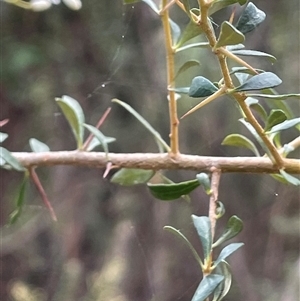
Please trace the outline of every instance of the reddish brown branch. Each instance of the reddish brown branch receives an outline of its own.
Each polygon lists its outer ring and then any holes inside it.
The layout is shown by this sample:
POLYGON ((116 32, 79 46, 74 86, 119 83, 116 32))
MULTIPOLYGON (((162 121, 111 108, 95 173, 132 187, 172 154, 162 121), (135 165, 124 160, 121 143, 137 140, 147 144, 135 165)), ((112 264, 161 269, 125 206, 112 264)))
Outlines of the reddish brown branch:
POLYGON ((35 171, 34 167, 30 167, 29 170, 30 176, 38 191, 41 196, 43 201, 45 205, 48 209, 53 220, 57 222, 57 218, 54 210, 50 202, 42 185, 35 171))

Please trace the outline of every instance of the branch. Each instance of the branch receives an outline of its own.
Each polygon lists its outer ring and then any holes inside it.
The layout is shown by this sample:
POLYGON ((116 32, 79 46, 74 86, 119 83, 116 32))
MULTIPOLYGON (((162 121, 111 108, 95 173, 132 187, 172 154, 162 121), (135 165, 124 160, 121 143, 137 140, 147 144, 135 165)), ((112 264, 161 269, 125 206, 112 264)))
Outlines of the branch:
MULTIPOLYGON (((174 159, 166 153, 162 154, 150 153, 134 153, 130 154, 118 153, 109 153, 110 162, 116 167, 148 169, 155 170, 165 169, 190 170, 210 172, 211 168, 218 168, 222 173, 226 172, 249 173, 266 173, 270 174, 279 172, 278 167, 276 167, 268 157, 215 157, 191 155, 186 155, 180 154, 174 159)), ((12 152, 12 154, 25 168, 34 167, 50 166, 61 165, 68 165, 84 167, 105 168, 108 163, 104 152, 85 152, 76 150, 74 151, 64 151, 36 153, 12 152)), ((284 169, 287 173, 296 174, 300 174, 300 160, 296 159, 283 159, 284 169)))
POLYGON ((212 239, 213 237, 214 239, 216 223, 217 219, 216 211, 218 198, 219 184, 220 182, 221 174, 220 170, 216 169, 217 168, 212 168, 212 172, 211 185, 212 193, 210 197, 209 206, 209 216, 211 224, 212 239))

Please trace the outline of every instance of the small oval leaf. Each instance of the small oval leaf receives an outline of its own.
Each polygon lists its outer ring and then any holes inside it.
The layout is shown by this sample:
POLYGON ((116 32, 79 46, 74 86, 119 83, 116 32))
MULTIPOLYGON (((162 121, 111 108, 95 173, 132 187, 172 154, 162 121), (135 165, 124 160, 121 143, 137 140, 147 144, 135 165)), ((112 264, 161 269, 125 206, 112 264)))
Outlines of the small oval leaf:
MULTIPOLYGON (((98 138, 94 137, 93 137, 86 150, 87 151, 91 151, 95 149, 97 147, 101 145, 102 145, 98 138)), ((116 141, 116 139, 112 137, 105 137, 105 142, 108 144, 116 141)))
POLYGON ((200 216, 192 215, 192 217, 193 223, 197 231, 199 237, 201 241, 203 250, 204 258, 206 260, 208 259, 211 253, 212 247, 212 240, 211 225, 209 217, 205 216, 200 216))
POLYGON ((202 261, 199 256, 197 252, 188 239, 178 230, 173 227, 169 226, 164 226, 164 229, 174 234, 178 237, 183 240, 183 241, 189 248, 192 252, 196 260, 202 268, 203 264, 202 261))
POLYGON ((187 25, 183 31, 178 43, 177 44, 174 49, 178 49, 179 48, 187 42, 192 39, 202 34, 203 32, 200 26, 197 24, 192 20, 190 20, 190 21, 187 25))
POLYGON ((50 150, 50 148, 44 143, 34 138, 31 138, 29 141, 30 147, 32 151, 37 153, 38 152, 49 152, 50 150))
POLYGON ((216 216, 217 219, 221 218, 225 213, 225 207, 223 203, 219 201, 217 201, 216 204, 217 205, 216 208, 215 212, 216 216))
POLYGON ((243 84, 235 88, 234 91, 240 91, 259 90, 275 87, 281 84, 283 82, 282 81, 278 76, 271 72, 265 72, 259 74, 252 77, 243 84))
POLYGON ((209 96, 216 92, 218 89, 213 83, 206 78, 202 76, 198 76, 194 78, 193 79, 191 85, 189 89, 189 96, 194 98, 203 97, 209 96))
POLYGON ((226 261, 221 261, 216 268, 216 274, 224 276, 224 280, 220 283, 214 292, 213 299, 212 301, 221 301, 226 296, 230 289, 232 280, 232 276, 229 265, 226 261))
POLYGON ((61 98, 57 98, 55 99, 61 109, 63 113, 70 125, 76 140, 77 144, 77 148, 80 149, 82 145, 84 132, 83 124, 85 120, 83 111, 79 103, 74 99, 66 95, 61 98))
POLYGON ((215 268, 217 266, 218 266, 219 263, 224 260, 234 252, 238 249, 244 245, 244 243, 232 243, 223 248, 217 259, 214 263, 215 268))
POLYGON ((191 181, 179 182, 181 183, 167 184, 154 184, 148 183, 147 185, 150 190, 151 194, 158 199, 163 200, 172 200, 177 199, 184 195, 186 195, 193 191, 195 189, 200 185, 198 181, 196 180, 189 180, 191 181))
POLYGON ((243 228, 243 224, 242 220, 235 215, 229 219, 227 223, 226 228, 223 233, 217 241, 212 244, 213 248, 217 247, 218 246, 224 242, 234 237, 239 234, 242 230, 243 228))
POLYGON ((277 60, 274 56, 270 55, 270 54, 259 51, 253 50, 235 50, 231 51, 233 54, 241 56, 246 56, 263 57, 268 58, 273 63, 277 60))
POLYGON ((241 5, 243 5, 248 1, 246 0, 215 0, 211 2, 211 5, 209 9, 209 15, 210 15, 228 6, 233 4, 238 3, 241 5))
POLYGON ((151 170, 135 169, 122 168, 114 174, 110 181, 113 183, 116 183, 125 186, 130 186, 134 185, 147 183, 153 176, 155 172, 151 170))
POLYGON ((0 147, 0 156, 6 163, 7 164, 12 167, 12 169, 19 171, 24 171, 26 170, 12 154, 6 149, 2 147, 0 147))
POLYGON ((144 119, 139 113, 134 110, 131 106, 124 102, 118 99, 112 99, 112 102, 118 103, 120 105, 124 108, 138 120, 154 137, 156 141, 159 146, 159 150, 160 148, 164 148, 166 151, 170 151, 170 147, 168 145, 162 138, 160 134, 151 126, 149 122, 144 119))
POLYGON ((261 105, 257 99, 251 97, 247 97, 246 101, 245 101, 247 105, 257 112, 259 114, 263 121, 266 121, 268 117, 267 113, 263 106, 261 105))
POLYGON ((212 192, 210 180, 209 176, 205 173, 201 173, 196 175, 196 178, 203 187, 206 193, 206 194, 211 195, 212 192))
POLYGON ((2 143, 5 139, 6 141, 6 139, 8 136, 8 134, 6 133, 0 132, 0 143, 2 143))
POLYGON ((300 117, 292 119, 290 119, 283 122, 279 124, 278 124, 271 128, 271 130, 266 133, 271 134, 280 131, 288 129, 298 125, 299 123, 300 125, 300 117))
POLYGON ((188 44, 188 45, 177 48, 176 49, 176 53, 178 53, 178 52, 193 48, 207 48, 209 47, 209 43, 207 42, 200 42, 196 43, 188 44))
POLYGON ((289 174, 288 173, 281 169, 280 172, 281 176, 290 184, 291 184, 295 186, 300 186, 300 180, 297 178, 289 174))
POLYGON ((196 60, 191 60, 187 61, 180 67, 175 76, 174 79, 176 79, 180 74, 189 69, 196 66, 200 66, 200 62, 196 60))
POLYGON ((109 152, 107 142, 107 137, 97 128, 91 125, 87 124, 84 123, 83 126, 89 130, 95 137, 96 138, 98 139, 101 144, 106 155, 107 160, 108 158, 108 154, 109 152))
POLYGON ((250 32, 255 29, 258 25, 264 21, 266 17, 266 15, 263 11, 259 9, 251 2, 249 2, 244 10, 237 23, 236 26, 237 29, 244 34, 250 32))
POLYGON ((21 215, 24 203, 25 194, 27 186, 28 180, 28 176, 25 172, 25 176, 20 187, 18 195, 16 202, 16 208, 9 216, 9 224, 11 225, 15 223, 21 215))
POLYGON ((280 94, 282 95, 274 94, 276 95, 270 94, 247 94, 247 96, 252 97, 260 97, 268 99, 281 100, 285 100, 289 98, 295 98, 300 100, 300 94, 280 94))
POLYGON ((217 42, 215 46, 217 48, 222 47, 228 45, 235 45, 241 43, 243 43, 245 39, 244 35, 239 31, 230 23, 228 21, 224 21, 221 26, 221 31, 217 42))
POLYGON ((208 296, 212 294, 218 285, 223 281, 224 277, 225 276, 214 274, 209 274, 211 275, 204 276, 204 277, 197 288, 195 293, 191 301, 204 301, 208 296))
POLYGON ((227 145, 240 147, 244 147, 252 151, 255 155, 255 156, 259 157, 260 155, 256 147, 253 142, 246 137, 242 135, 238 134, 232 134, 225 137, 221 144, 223 145, 227 145))
POLYGON ((274 126, 283 122, 287 119, 287 117, 283 110, 276 109, 272 109, 274 110, 271 110, 270 115, 269 115, 267 120, 266 123, 264 130, 265 132, 269 130, 274 126))

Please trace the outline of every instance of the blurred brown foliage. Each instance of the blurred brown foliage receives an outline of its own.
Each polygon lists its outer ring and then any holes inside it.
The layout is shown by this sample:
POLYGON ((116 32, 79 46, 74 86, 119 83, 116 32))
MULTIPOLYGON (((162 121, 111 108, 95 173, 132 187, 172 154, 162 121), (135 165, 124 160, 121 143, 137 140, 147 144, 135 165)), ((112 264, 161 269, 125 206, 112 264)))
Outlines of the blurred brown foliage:
MULTIPOLYGON (((38 173, 58 216, 59 222, 52 223, 33 186, 28 190, 24 212, 19 222, 11 227, 5 226, 22 178, 18 173, 1 170, 1 266, 0 299, 4 301, 68 300, 79 301, 186 301, 190 300, 201 278, 199 269, 191 254, 176 238, 162 230, 164 225, 171 225, 181 230, 201 249, 190 219, 190 214, 207 215, 207 197, 200 189, 193 193, 189 204, 181 200, 169 203, 155 200, 143 186, 126 188, 117 186, 101 178, 104 171, 60 166, 49 169, 37 169, 38 173)), ((122 6, 122 0, 84 1, 81 11, 74 12, 61 5, 40 13, 26 11, 1 2, 1 120, 8 117, 10 121, 2 129, 10 135, 3 145, 11 151, 29 151, 28 140, 33 137, 47 143, 52 150, 75 149, 75 143, 69 128, 55 103, 54 98, 65 94, 77 99, 84 109, 86 118, 90 124, 95 124, 115 97, 129 103, 155 127, 167 141, 169 128, 166 88, 163 38, 159 19, 144 5, 122 6)), ((283 185, 264 175, 237 175, 227 174, 222 176, 219 199, 225 204, 226 214, 217 225, 219 233, 231 215, 236 214, 245 221, 245 230, 237 237, 246 245, 230 258, 234 279, 233 286, 226 300, 260 301, 295 301, 299 292, 299 189, 283 185)), ((253 61, 258 66, 275 72, 283 79, 282 92, 298 92, 300 83, 299 40, 299 1, 255 1, 255 4, 267 13, 267 19, 246 41, 247 48, 269 52, 279 59, 273 66, 263 61, 253 61)), ((180 152, 207 155, 247 156, 247 151, 219 146, 226 134, 243 130, 237 121, 239 114, 234 104, 224 100, 215 102, 182 121, 180 129, 180 152)), ((157 152, 156 145, 151 136, 121 107, 113 105, 112 112, 101 129, 106 135, 118 138, 110 147, 111 152, 157 152)), ((202 50, 187 53, 201 61, 201 68, 179 79, 179 85, 188 85, 192 77, 200 73, 217 81, 219 74, 212 55, 202 50)), ((175 181, 186 180, 195 177, 193 172, 178 172, 167 173, 175 181)), ((195 104, 195 100, 184 98, 179 101, 180 115, 195 104)), ((180 25, 188 21, 177 9, 171 13, 180 25)), ((218 24, 225 18, 222 10, 213 20, 218 24)), ((299 110, 297 103, 290 103, 294 110, 299 110)))

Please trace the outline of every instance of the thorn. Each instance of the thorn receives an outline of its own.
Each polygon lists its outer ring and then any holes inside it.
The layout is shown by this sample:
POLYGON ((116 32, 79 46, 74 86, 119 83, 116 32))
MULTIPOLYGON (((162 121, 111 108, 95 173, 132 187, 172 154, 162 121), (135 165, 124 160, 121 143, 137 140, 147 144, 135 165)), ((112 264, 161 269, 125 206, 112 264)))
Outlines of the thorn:
POLYGON ((105 171, 103 175, 103 179, 105 179, 112 168, 112 162, 108 162, 106 165, 106 167, 105 171))
POLYGON ((236 7, 234 7, 230 17, 229 22, 231 25, 233 23, 234 15, 235 17, 236 7))
POLYGON ((5 119, 1 121, 0 122, 0 127, 1 127, 8 123, 9 121, 9 119, 5 119))

